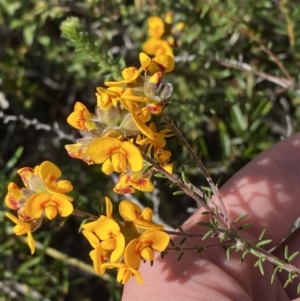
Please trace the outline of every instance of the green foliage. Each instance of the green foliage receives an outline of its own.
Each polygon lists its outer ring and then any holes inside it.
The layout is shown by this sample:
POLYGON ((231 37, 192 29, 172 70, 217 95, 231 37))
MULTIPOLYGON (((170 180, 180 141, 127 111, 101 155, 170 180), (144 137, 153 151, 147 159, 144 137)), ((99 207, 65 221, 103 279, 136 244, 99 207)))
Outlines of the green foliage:
POLYGON ((75 47, 75 52, 82 54, 82 59, 87 60, 91 63, 97 64, 99 68, 99 74, 109 73, 112 77, 119 77, 121 72, 125 67, 125 61, 121 58, 117 60, 112 58, 113 56, 109 49, 105 49, 105 45, 102 41, 102 44, 97 43, 96 39, 91 37, 87 32, 83 32, 83 30, 79 23, 79 19, 75 17, 70 17, 63 21, 60 27, 62 34, 61 36, 67 40, 69 45, 75 47))
MULTIPOLYGON (((171 103, 166 110, 182 129, 187 139, 200 154, 212 177, 216 179, 222 174, 225 180, 260 152, 299 129, 300 113, 300 101, 298 85, 300 36, 300 6, 291 1, 228 1, 213 0, 203 1, 127 1, 123 0, 101 1, 80 1, 0 0, 0 92, 4 93, 9 105, 0 117, 1 152, 0 157, 0 196, 4 199, 9 181, 20 181, 15 176, 16 169, 25 166, 34 166, 44 160, 51 160, 61 167, 63 174, 76 185, 73 194, 75 207, 97 215, 101 213, 105 196, 110 196, 115 202, 121 199, 111 195, 113 180, 100 174, 98 166, 89 166, 78 160, 70 159, 63 146, 79 137, 65 122, 77 99, 93 109, 95 102, 95 88, 110 78, 119 79, 124 66, 139 66, 138 55, 147 36, 146 19, 152 15, 163 16, 170 9, 174 15, 174 22, 183 21, 186 25, 185 30, 178 37, 175 49, 176 68, 167 78, 175 86, 171 103), (23 117, 38 120, 31 125, 25 122, 23 117), (50 125, 46 131, 42 125, 50 125), (284 70, 278 62, 284 63, 284 70)), ((0 202, 0 281, 9 290, 0 292, 0 299, 13 300, 9 292, 15 292, 20 300, 68 299, 73 300, 120 300, 121 288, 109 278, 104 279, 96 276, 83 263, 90 265, 89 247, 77 232, 82 221, 74 218, 51 222, 35 234, 35 238, 42 244, 33 258, 24 242, 12 234, 12 223, 4 217, 5 206, 0 202), (74 265, 74 259, 80 260, 74 265)), ((157 172, 155 176, 159 182, 160 215, 169 224, 176 227, 189 216, 185 208, 195 205, 181 192, 163 185, 165 176, 157 172)), ((197 188, 207 185, 195 165, 185 163, 191 160, 183 148, 170 139, 169 146, 184 181, 193 183, 197 188), (180 167, 186 164, 183 173, 180 167)), ((249 252, 258 257, 257 266, 263 273, 263 261, 257 251, 250 248, 244 251, 241 262, 249 252)), ((212 221, 205 225, 210 228, 203 239, 213 234, 217 225, 212 221)), ((273 260, 276 266, 272 280, 282 266, 282 262, 273 260)), ((256 246, 261 247, 270 242, 261 237, 256 246)), ((297 254, 287 254, 284 259, 289 263, 297 254)), ((150 206, 149 200, 141 198, 142 202, 150 206)), ((233 248, 227 247, 228 259, 233 248)), ((239 229, 246 229, 250 224, 243 224, 239 229)), ((293 280, 294 275, 290 274, 287 283, 293 280)), ((233 223, 237 223, 247 216, 242 216, 233 223)), ((184 255, 179 247, 179 259, 184 255)))

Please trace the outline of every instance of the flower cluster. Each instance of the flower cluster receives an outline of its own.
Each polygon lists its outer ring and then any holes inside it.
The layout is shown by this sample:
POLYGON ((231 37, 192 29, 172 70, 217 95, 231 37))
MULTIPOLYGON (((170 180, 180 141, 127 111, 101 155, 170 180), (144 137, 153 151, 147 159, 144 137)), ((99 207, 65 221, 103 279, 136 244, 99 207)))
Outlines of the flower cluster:
POLYGON ((17 235, 27 234, 27 241, 33 255, 35 248, 35 244, 31 233, 40 227, 44 218, 51 220, 59 214, 63 217, 69 216, 73 211, 72 198, 66 194, 73 189, 72 184, 67 180, 61 180, 62 173, 56 165, 49 161, 44 161, 42 164, 34 168, 26 167, 20 169, 16 172, 20 175, 25 187, 21 188, 16 184, 12 182, 8 184, 8 192, 5 199, 5 203, 8 208, 17 211, 18 217, 8 212, 5 215, 15 223, 14 232, 17 235))
MULTIPOLYGON (((97 87, 95 113, 91 113, 83 103, 76 101, 73 112, 66 118, 69 124, 80 131, 82 136, 76 143, 66 145, 65 148, 70 156, 82 160, 88 164, 101 164, 101 171, 109 176, 114 172, 120 174, 113 191, 120 194, 133 193, 137 190, 151 192, 154 188, 151 178, 153 174, 153 168, 148 162, 150 157, 168 172, 172 174, 171 152, 165 150, 166 139, 174 134, 162 123, 158 122, 158 117, 169 102, 173 91, 173 85, 164 81, 165 73, 171 72, 175 66, 173 52, 170 46, 156 47, 155 51, 150 51, 146 41, 144 47, 147 52, 154 55, 153 59, 143 52, 139 54, 140 67, 127 67, 122 72, 122 79, 118 81, 105 81, 105 87, 97 87)), ((124 220, 120 221, 113 218, 113 208, 110 199, 106 197, 106 215, 101 215, 98 219, 82 225, 82 232, 94 249, 90 253, 96 272, 102 275, 106 269, 118 268, 117 281, 125 284, 132 275, 141 285, 143 281, 138 270, 142 260, 154 262, 154 251, 163 252, 168 245, 171 237, 163 230, 163 226, 152 222, 153 211, 149 208, 142 209, 130 200, 122 200, 119 205, 119 213, 124 220)), ((61 179, 62 174, 59 168, 48 160, 33 168, 22 168, 17 171, 21 177, 25 187, 21 188, 13 182, 9 184, 5 204, 11 209, 17 211, 17 216, 6 212, 7 217, 15 223, 14 232, 17 235, 27 234, 27 241, 32 253, 36 250, 32 232, 39 228, 45 218, 51 220, 59 214, 63 217, 78 213, 79 209, 73 212, 72 198, 67 195, 73 188, 69 181, 61 179)), ((149 19, 149 34, 152 40, 149 44, 152 48, 152 43, 162 43, 162 38, 168 31, 164 24, 171 24, 171 15, 167 15, 165 22, 156 16, 149 19)))
POLYGON ((98 220, 84 224, 82 233, 87 239, 93 248, 89 255, 93 261, 94 268, 98 274, 102 275, 106 269, 110 269, 114 268, 118 269, 117 281, 125 284, 133 275, 140 285, 144 282, 138 270, 141 260, 148 260, 152 262, 154 259, 154 251, 163 252, 168 245, 170 238, 166 232, 162 231, 163 227, 162 225, 152 223, 152 217, 153 213, 150 208, 146 208, 142 211, 138 205, 128 200, 121 201, 119 205, 119 213, 125 221, 119 221, 113 218, 113 207, 110 199, 106 197, 106 216, 102 214, 98 220))
POLYGON ((185 24, 182 22, 177 23, 173 25, 173 17, 171 12, 168 12, 163 20, 157 16, 153 16, 148 19, 148 33, 149 37, 143 45, 143 51, 150 55, 156 55, 167 54, 174 57, 173 49, 172 48, 175 44, 175 38, 173 38, 184 29, 185 24))
POLYGON ((166 54, 156 56, 152 59, 144 53, 140 53, 139 57, 141 65, 139 69, 132 67, 125 68, 122 72, 123 79, 119 81, 108 81, 104 83, 108 88, 98 87, 96 95, 97 103, 95 114, 90 113, 84 104, 77 102, 72 113, 68 117, 67 122, 74 127, 82 132, 83 138, 79 139, 76 144, 71 144, 64 146, 71 157, 78 158, 89 164, 102 164, 102 172, 108 175, 114 172, 120 173, 119 179, 113 190, 117 193, 134 193, 136 189, 149 192, 154 190, 151 178, 152 173, 144 159, 142 154, 150 154, 170 173, 173 165, 169 163, 171 153, 163 149, 166 144, 165 138, 173 135, 168 128, 157 130, 155 123, 151 121, 153 115, 160 115, 166 103, 171 96, 174 87, 169 83, 164 83, 164 74, 174 69, 174 58, 166 54))

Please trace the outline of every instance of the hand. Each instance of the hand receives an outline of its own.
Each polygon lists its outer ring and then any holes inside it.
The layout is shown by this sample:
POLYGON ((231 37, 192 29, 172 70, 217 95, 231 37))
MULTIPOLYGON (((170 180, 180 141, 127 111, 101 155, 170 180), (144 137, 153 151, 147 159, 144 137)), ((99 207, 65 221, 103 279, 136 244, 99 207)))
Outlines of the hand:
MULTIPOLYGON (((198 255, 195 251, 185 251, 184 255, 181 260, 177 261, 178 253, 169 253, 164 259, 156 258, 152 267, 148 261, 139 268, 145 284, 139 285, 133 278, 124 286, 123 301, 138 301, 147 300, 151 301, 210 300, 228 301, 233 300, 239 301, 300 300, 297 294, 298 277, 295 281, 284 290, 283 286, 287 278, 287 272, 281 272, 271 285, 270 283, 273 267, 270 263, 264 263, 265 276, 261 275, 259 269, 253 266, 256 260, 253 255, 247 255, 243 263, 239 264, 241 253, 231 252, 231 262, 227 261, 224 249, 220 247, 208 249, 198 255)), ((300 214, 300 133, 278 144, 269 150, 264 152, 235 175, 219 190, 227 209, 230 221, 249 212, 250 216, 243 221, 252 223, 252 227, 242 232, 251 239, 256 240, 264 229, 268 229, 264 238, 273 240, 268 248, 278 246, 274 254, 283 259, 284 246, 289 245, 289 255, 300 249, 300 231, 296 231, 280 246, 280 242, 289 234, 294 223, 300 214)), ((205 216, 199 210, 186 221, 182 227, 186 232, 203 232, 203 228, 197 225, 198 221, 205 220, 205 216)), ((206 240, 188 238, 186 244, 191 245, 207 244, 206 240)), ((296 258, 292 263, 300 267, 300 258, 296 258)), ((175 241, 183 238, 173 237, 175 241)))

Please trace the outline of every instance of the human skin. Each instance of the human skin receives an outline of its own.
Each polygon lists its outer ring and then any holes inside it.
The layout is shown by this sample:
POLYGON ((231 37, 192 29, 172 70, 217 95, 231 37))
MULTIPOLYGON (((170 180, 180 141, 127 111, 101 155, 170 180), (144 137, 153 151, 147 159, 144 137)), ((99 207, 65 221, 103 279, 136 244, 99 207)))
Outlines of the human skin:
MULTIPOLYGON (((282 288, 288 276, 284 271, 277 276, 271 285, 270 281, 274 265, 264 262, 264 276, 261 275, 259 269, 253 266, 256 260, 255 256, 247 255, 244 262, 239 264, 241 252, 231 252, 231 261, 227 262, 225 251, 220 247, 215 247, 198 254, 194 251, 185 251, 184 255, 181 260, 177 261, 178 253, 169 252, 164 259, 157 257, 152 267, 148 262, 142 264, 139 270, 144 280, 144 284, 140 286, 133 277, 125 286, 122 301, 139 301, 143 300, 156 301, 206 300, 239 301, 271 301, 300 300, 297 294, 297 288, 300 278, 296 278, 292 284, 286 288, 282 288)), ((263 230, 266 229, 265 239, 273 239, 268 248, 278 246, 273 254, 283 259, 284 247, 288 245, 290 254, 300 249, 300 231, 296 231, 285 241, 281 243, 289 234, 296 220, 300 215, 300 132, 292 137, 281 142, 261 154, 237 173, 226 183, 221 187, 220 192, 226 207, 230 221, 234 221, 238 217, 247 213, 251 215, 243 222, 252 223, 252 227, 242 232, 250 241, 255 242, 263 230)), ((208 217, 201 214, 201 210, 197 210, 181 227, 187 232, 203 233, 204 229, 196 224, 200 221, 204 221, 208 217)), ((207 242, 200 239, 189 238, 184 246, 200 245, 207 242)), ((294 265, 300 267, 300 256, 293 261, 294 265)), ((182 237, 172 237, 176 242, 180 241, 182 237)))

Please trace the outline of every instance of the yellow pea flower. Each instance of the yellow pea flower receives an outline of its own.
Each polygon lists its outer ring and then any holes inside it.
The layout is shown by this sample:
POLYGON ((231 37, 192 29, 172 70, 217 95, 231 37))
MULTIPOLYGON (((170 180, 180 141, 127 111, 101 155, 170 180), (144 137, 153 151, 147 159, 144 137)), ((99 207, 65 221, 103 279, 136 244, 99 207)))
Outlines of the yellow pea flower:
POLYGON ((127 88, 126 90, 120 98, 120 101, 121 103, 128 111, 133 112, 136 110, 137 106, 134 102, 145 103, 152 101, 152 99, 146 96, 136 95, 134 89, 132 88, 127 88))
POLYGON ((100 218, 109 218, 113 219, 113 205, 111 201, 108 197, 105 197, 106 209, 106 216, 102 215, 101 214, 100 218))
POLYGON ((152 130, 146 124, 151 118, 151 114, 147 106, 140 108, 137 104, 137 102, 145 103, 153 101, 152 100, 152 99, 144 96, 140 96, 134 95, 134 93, 133 89, 129 88, 128 88, 120 99, 120 101, 124 108, 130 112, 131 113, 130 117, 138 131, 142 133, 148 137, 152 139, 154 139, 154 134, 152 130))
POLYGON ((151 181, 149 177, 140 173, 134 173, 130 174, 121 174, 114 188, 114 192, 119 193, 125 194, 126 193, 134 193, 135 189, 146 192, 152 192, 154 189, 153 183, 151 181))
POLYGON ((148 127, 142 119, 143 115, 137 114, 132 114, 132 118, 135 124, 138 128, 142 134, 143 134, 150 139, 155 139, 155 134, 150 127, 148 127))
MULTIPOLYGON (((101 215, 98 220, 108 218, 113 219, 113 206, 111 200, 107 197, 105 197, 106 209, 106 215, 101 215)), ((93 221, 93 222, 86 223, 81 227, 84 229, 83 233, 86 229, 86 232, 95 232, 95 226, 97 225, 97 221, 93 221)), ((90 242, 93 247, 94 247, 98 244, 93 244, 92 241, 96 242, 94 237, 91 237, 91 240, 85 235, 90 242)))
POLYGON ((22 200, 24 203, 24 197, 22 193, 21 188, 16 184, 12 182, 8 184, 8 192, 5 198, 5 203, 7 207, 13 210, 18 210, 20 209, 22 205, 22 200))
POLYGON ((158 56, 159 55, 168 55, 174 58, 174 53, 172 48, 169 43, 165 40, 158 38, 150 38, 146 40, 143 45, 142 48, 144 52, 150 55, 158 56))
POLYGON ((163 34, 165 30, 164 27, 164 22, 160 17, 156 16, 152 16, 148 18, 148 35, 153 38, 160 38, 163 34))
POLYGON ((96 127, 93 121, 93 117, 91 113, 88 110, 85 105, 80 102, 76 102, 74 108, 74 112, 71 113, 67 119, 67 121, 69 124, 77 129, 81 130, 88 131, 95 129, 96 127))
MULTIPOLYGON (((131 114, 125 108, 117 107, 106 108, 97 107, 95 114, 93 117, 93 121, 96 127, 89 131, 85 131, 85 137, 78 140, 77 143, 65 145, 65 148, 71 157, 80 159, 89 164, 93 164, 94 162, 87 152, 88 146, 91 142, 96 140, 99 138, 116 138, 121 140, 125 137, 137 135, 140 131, 137 126, 136 126, 131 114)), ((110 166, 105 166, 103 171, 107 174, 109 174, 113 171, 109 171, 110 166)), ((135 104, 135 103, 131 101, 131 104, 135 104)), ((120 101, 119 97, 117 101, 120 101)))
POLYGON ((138 247, 140 243, 139 238, 135 238, 128 243, 124 252, 124 262, 129 266, 134 269, 138 269, 140 265, 141 260, 140 253, 138 249, 138 247))
POLYGON ((106 159, 102 165, 101 169, 104 174, 108 175, 112 174, 115 170, 115 169, 112 162, 110 158, 109 158, 107 159, 106 159))
POLYGON ((107 197, 105 197, 106 207, 106 215, 101 215, 99 219, 95 221, 87 223, 82 226, 83 230, 82 233, 86 238, 94 249, 90 252, 90 256, 93 260, 94 268, 98 274, 102 274, 106 271, 101 265, 105 262, 110 259, 115 260, 120 256, 122 256, 125 248, 125 237, 119 234, 120 230, 117 223, 113 219, 113 206, 111 200, 107 197), (99 224, 99 220, 105 220, 108 219, 113 222, 111 227, 110 222, 105 222, 103 227, 103 222, 99 224), (109 238, 104 230, 108 228, 113 231, 108 233, 109 238), (102 237, 105 240, 101 240, 102 237))
POLYGON ((158 71, 153 74, 153 75, 148 78, 147 83, 149 84, 151 84, 155 85, 156 88, 159 88, 160 87, 163 80, 163 73, 162 71, 158 71))
POLYGON ((148 192, 152 192, 154 189, 153 183, 151 182, 150 178, 145 175, 143 175, 140 173, 134 173, 130 175, 130 177, 129 182, 131 186, 141 191, 148 192))
POLYGON ((129 242, 125 250, 124 255, 124 262, 129 266, 134 269, 138 269, 140 264, 141 259, 153 261, 154 259, 154 251, 161 252, 165 250, 169 243, 170 237, 168 234, 162 231, 153 231, 149 230, 151 231, 146 231, 141 234, 139 238, 134 239, 129 242))
POLYGON ((22 221, 13 215, 7 212, 6 211, 5 215, 16 224, 16 225, 13 230, 15 234, 19 236, 20 235, 27 234, 27 243, 31 251, 31 253, 32 255, 35 251, 35 245, 33 237, 31 233, 31 227, 32 223, 27 223, 22 221))
POLYGON ((185 25, 182 21, 172 26, 173 21, 173 17, 171 12, 167 12, 166 16, 165 16, 164 20, 157 16, 153 16, 148 18, 148 33, 149 37, 143 45, 143 51, 151 55, 167 54, 174 57, 173 51, 171 47, 175 45, 175 40, 174 36, 177 36, 183 29, 185 25))
POLYGON ((143 123, 146 123, 151 120, 151 116, 152 117, 150 112, 149 111, 148 107, 145 107, 141 108, 142 109, 136 111, 135 113, 143 123))
POLYGON ((134 67, 125 68, 122 72, 123 80, 117 81, 109 81, 105 82, 105 85, 109 87, 118 86, 120 86, 124 84, 131 84, 135 83, 135 82, 143 71, 144 71, 151 61, 151 58, 149 57, 145 57, 143 61, 141 62, 141 66, 138 70, 134 67))
MULTIPOLYGON (((48 192, 56 194, 56 193, 60 194, 64 194, 69 192, 73 190, 73 187, 70 181, 66 180, 60 180, 62 173, 61 171, 56 165, 49 161, 44 161, 39 167, 39 175, 41 179, 44 183, 48 192)), ((72 200, 72 198, 67 196, 64 196, 70 200, 72 200)))
POLYGON ((131 143, 127 141, 121 141, 116 138, 107 137, 103 138, 99 138, 93 141, 89 144, 87 149, 87 153, 92 160, 96 163, 102 163, 109 159, 111 160, 112 164, 114 170, 118 172, 124 172, 128 170, 135 172, 140 171, 143 167, 143 159, 140 150, 135 146, 131 143))
MULTIPOLYGON (((24 184, 27 188, 34 192, 44 192, 48 191, 50 193, 56 193, 63 194, 69 192, 73 189, 72 185, 69 181, 65 180, 59 180, 62 175, 60 169, 56 165, 49 161, 45 161, 40 165, 36 166, 34 169, 26 167, 18 170, 17 172, 21 177, 24 184)), ((66 197, 70 199, 72 198, 66 197)))
POLYGON ((97 106, 104 110, 107 110, 111 108, 112 107, 116 107, 119 100, 119 97, 124 93, 124 89, 121 87, 115 86, 117 87, 110 87, 107 89, 101 87, 97 87, 97 91, 96 95, 97 101, 97 106))
POLYGON ((95 221, 93 222, 87 223, 82 226, 82 228, 85 230, 82 230, 82 233, 91 245, 94 249, 95 248, 98 246, 100 246, 100 241, 98 236, 94 233, 93 233, 95 226, 97 223, 97 221, 95 221))
POLYGON ((148 104, 147 105, 148 110, 151 114, 155 115, 159 115, 162 111, 163 109, 163 105, 160 103, 156 102, 152 102, 148 104))
MULTIPOLYGON (((134 84, 138 79, 142 71, 146 70, 148 75, 152 75, 158 71, 166 72, 170 72, 174 69, 175 65, 174 58, 167 54, 158 55, 151 59, 146 53, 142 52, 139 55, 141 66, 139 69, 132 67, 124 69, 122 73, 124 79, 119 81, 111 81, 105 82, 105 85, 109 87, 118 86, 125 84, 134 84)), ((141 86, 138 83, 137 86, 141 86)))
POLYGON ((154 250, 159 252, 163 252, 167 247, 169 243, 170 239, 170 235, 163 231, 154 231, 150 230, 145 232, 144 232, 140 235, 139 240, 141 244, 142 244, 141 249, 142 258, 150 260, 154 260, 153 259, 152 255, 150 258, 143 257, 143 249, 150 247, 154 250))
POLYGON ((70 157, 80 159, 82 160, 89 165, 94 164, 93 160, 87 155, 86 150, 87 152, 87 147, 90 142, 91 141, 95 139, 88 139, 82 138, 84 139, 79 139, 77 143, 73 144, 69 144, 65 145, 65 149, 66 149, 70 157))
POLYGON ((59 214, 63 217, 69 216, 73 211, 73 206, 71 202, 70 203, 70 198, 63 195, 57 194, 41 193, 37 193, 28 198, 25 205, 26 211, 33 219, 37 219, 41 217, 43 212, 47 218, 51 220, 59 214))
POLYGON ((155 123, 151 123, 149 127, 154 134, 152 138, 148 136, 142 139, 137 139, 137 144, 141 145, 142 146, 147 144, 148 142, 154 149, 154 153, 155 153, 159 150, 161 150, 166 144, 166 142, 165 138, 170 137, 175 135, 168 129, 162 129, 162 130, 158 132, 156 128, 155 123))
POLYGON ((5 199, 5 204, 11 209, 17 211, 19 219, 10 213, 6 213, 6 216, 15 223, 14 232, 17 235, 27 234, 27 242, 31 250, 31 253, 34 253, 35 247, 33 238, 31 233, 40 227, 45 216, 49 219, 53 219, 58 213, 64 216, 70 215, 73 211, 73 207, 71 203, 72 198, 64 194, 74 189, 68 180, 61 180, 62 173, 56 165, 49 161, 44 161, 41 165, 37 165, 34 169, 28 167, 20 168, 17 172, 21 177, 26 188, 21 188, 13 183, 9 183, 8 188, 8 192, 5 199))
POLYGON ((28 188, 29 188, 30 184, 30 180, 31 180, 34 174, 37 174, 38 167, 35 167, 35 169, 28 167, 24 167, 19 169, 18 168, 17 172, 21 178, 23 182, 25 187, 28 188))
POLYGON ((136 227, 140 228, 144 230, 159 230, 163 229, 163 225, 157 224, 153 224, 152 222, 153 210, 147 207, 142 211, 140 207, 136 204, 128 200, 122 200, 119 205, 119 212, 120 214, 124 219, 128 221, 132 221, 136 226, 136 227))
POLYGON ((171 11, 168 11, 165 16, 164 21, 168 24, 172 24, 173 20, 173 15, 171 11))
POLYGON ((48 219, 53 219, 58 213, 63 216, 71 215, 74 207, 69 203, 73 199, 65 194, 69 192, 73 189, 72 184, 67 180, 61 180, 62 173, 56 165, 49 161, 45 161, 40 165, 36 166, 34 169, 26 167, 22 168, 17 171, 23 181, 26 188, 20 188, 15 184, 11 182, 8 186, 8 192, 5 201, 6 205, 11 209, 19 211, 18 212, 19 219, 24 222, 34 221, 43 217, 43 212, 48 219))
POLYGON ((147 54, 143 52, 141 52, 139 56, 141 64, 143 64, 146 60, 148 63, 145 68, 146 72, 147 70, 147 75, 151 75, 150 76, 154 74, 158 71, 166 72, 166 73, 170 72, 174 69, 175 65, 175 62, 173 57, 169 55, 166 54, 158 55, 153 58, 152 58, 149 63, 149 58, 147 54))
POLYGON ((95 249, 90 252, 90 256, 93 262, 93 265, 95 270, 98 274, 102 275, 105 273, 105 269, 107 268, 103 267, 103 265, 105 262, 107 257, 108 251, 103 249, 100 245, 99 245, 95 247, 95 249))
POLYGON ((26 209, 23 204, 23 206, 19 208, 21 209, 18 209, 17 214, 18 212, 18 217, 21 221, 26 222, 31 222, 35 221, 35 219, 27 213, 26 209))
POLYGON ((111 262, 117 262, 123 254, 125 249, 125 239, 117 222, 112 219, 102 219, 98 220, 94 226, 95 233, 100 240, 100 244, 101 248, 110 252, 111 252, 110 259, 111 262))
POLYGON ((119 282, 123 284, 127 283, 132 276, 138 281, 138 283, 142 285, 143 284, 143 280, 140 274, 137 270, 132 268, 128 266, 124 263, 103 263, 101 266, 102 269, 111 269, 116 268, 118 269, 117 280, 119 282))
POLYGON ((122 186, 117 183, 113 189, 114 192, 120 194, 132 194, 136 192, 136 191, 133 187, 129 186, 122 185, 122 186))

